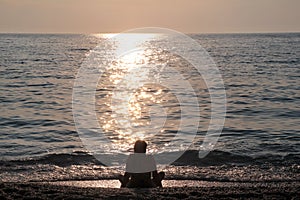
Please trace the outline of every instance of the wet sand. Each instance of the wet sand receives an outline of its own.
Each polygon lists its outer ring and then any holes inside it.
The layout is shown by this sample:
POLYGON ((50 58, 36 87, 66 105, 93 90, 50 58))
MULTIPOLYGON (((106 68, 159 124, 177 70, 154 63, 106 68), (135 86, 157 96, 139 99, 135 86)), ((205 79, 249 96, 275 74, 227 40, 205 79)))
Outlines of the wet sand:
POLYGON ((102 180, 98 181, 73 181, 51 182, 21 183, 0 183, 0 199, 237 199, 241 198, 246 199, 300 199, 300 181, 282 182, 247 182, 249 183, 217 182, 194 181, 184 180, 179 181, 175 180, 168 180, 164 182, 164 188, 144 189, 139 189, 117 188, 116 180, 102 180))

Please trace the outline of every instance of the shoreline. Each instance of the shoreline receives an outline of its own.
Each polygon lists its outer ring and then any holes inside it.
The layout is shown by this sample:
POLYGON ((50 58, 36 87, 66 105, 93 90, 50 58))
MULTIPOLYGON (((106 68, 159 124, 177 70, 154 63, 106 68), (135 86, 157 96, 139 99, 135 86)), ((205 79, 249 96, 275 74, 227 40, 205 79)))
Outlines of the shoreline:
MULTIPOLYGON (((181 185, 181 187, 171 187, 143 189, 115 188, 93 187, 82 187, 66 185, 52 184, 49 182, 25 182, 21 183, 6 182, 0 183, 0 199, 79 199, 77 198, 86 199, 235 199, 239 198, 248 199, 297 199, 300 195, 300 181, 293 181, 289 182, 281 182, 243 183, 227 184, 229 183, 217 183, 213 182, 208 184, 208 182, 201 184, 203 185, 187 186, 181 185)), ((102 180, 97 180, 101 183, 102 180)))

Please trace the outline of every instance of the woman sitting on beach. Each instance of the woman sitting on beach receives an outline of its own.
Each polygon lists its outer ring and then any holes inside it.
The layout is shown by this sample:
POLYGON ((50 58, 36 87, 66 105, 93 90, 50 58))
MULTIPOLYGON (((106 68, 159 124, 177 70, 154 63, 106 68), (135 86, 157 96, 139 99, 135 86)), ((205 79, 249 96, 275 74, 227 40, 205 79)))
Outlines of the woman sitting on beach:
POLYGON ((162 183, 161 182, 165 175, 164 172, 157 173, 156 164, 153 156, 151 155, 147 155, 146 152, 147 144, 145 141, 139 140, 135 142, 134 149, 134 154, 129 155, 129 156, 126 163, 126 171, 124 175, 125 176, 119 175, 119 179, 121 183, 121 187, 138 188, 162 187, 162 183))

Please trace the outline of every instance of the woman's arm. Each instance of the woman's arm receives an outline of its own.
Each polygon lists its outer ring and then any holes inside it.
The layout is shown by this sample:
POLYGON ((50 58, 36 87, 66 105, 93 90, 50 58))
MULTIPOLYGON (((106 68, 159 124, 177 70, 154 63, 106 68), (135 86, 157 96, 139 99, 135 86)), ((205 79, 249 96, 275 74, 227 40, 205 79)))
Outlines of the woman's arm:
POLYGON ((158 175, 157 170, 156 170, 152 172, 153 179, 156 180, 159 178, 158 175))
POLYGON ((124 180, 123 184, 126 186, 129 181, 129 179, 131 175, 131 174, 127 172, 126 171, 124 175, 124 179, 123 182, 124 180))
POLYGON ((162 182, 161 182, 164 177, 164 172, 162 172, 158 173, 156 169, 155 171, 152 172, 153 179, 153 183, 154 183, 156 187, 162 187, 162 182))

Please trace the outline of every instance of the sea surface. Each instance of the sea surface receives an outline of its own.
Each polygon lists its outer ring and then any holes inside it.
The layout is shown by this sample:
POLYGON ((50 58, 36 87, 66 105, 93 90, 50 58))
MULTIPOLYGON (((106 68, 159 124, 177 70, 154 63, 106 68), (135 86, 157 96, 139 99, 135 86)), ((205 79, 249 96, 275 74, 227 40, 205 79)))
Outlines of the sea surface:
MULTIPOLYGON (((101 159, 101 154, 95 157, 76 129, 72 110, 73 88, 77 74, 92 53, 96 52, 99 57, 94 67, 102 73, 95 88, 95 111, 98 124, 106 138, 113 146, 100 148, 107 155, 113 157, 116 152, 126 154, 131 152, 135 139, 145 139, 148 143, 148 151, 153 154, 166 153, 176 153, 177 146, 168 145, 172 139, 190 148, 186 149, 178 148, 182 154, 176 161, 161 169, 165 171, 167 179, 190 179, 204 181, 231 181, 235 182, 266 181, 300 181, 300 33, 262 33, 260 34, 192 34, 188 35, 206 50, 218 69, 223 81, 226 94, 226 119, 220 136, 208 155, 203 158, 198 157, 211 117, 211 106, 209 91, 202 76, 184 59, 156 46, 160 41, 159 37, 141 43, 142 48, 117 59, 112 58, 113 53, 120 49, 120 43, 110 41, 113 35, 105 34, 80 35, 62 34, 0 34, 0 181, 40 181, 113 179, 125 169, 121 166, 105 166, 101 159), (162 66, 173 67, 193 87, 199 108, 193 104, 180 107, 180 100, 169 88, 156 84, 146 84, 136 89, 124 112, 123 93, 118 93, 130 79, 135 87, 145 67, 162 66), (182 132, 188 139, 192 138, 192 144, 184 138, 175 138, 182 119, 182 112, 185 108, 189 110, 199 109, 201 120, 191 115, 188 122, 199 121, 195 138, 188 132, 182 132), (128 80, 123 78, 131 73, 128 80)), ((171 74, 162 74, 171 80, 171 86, 179 89, 183 100, 192 98, 178 80, 173 80, 171 74)), ((161 74, 155 70, 153 77, 161 74)))

